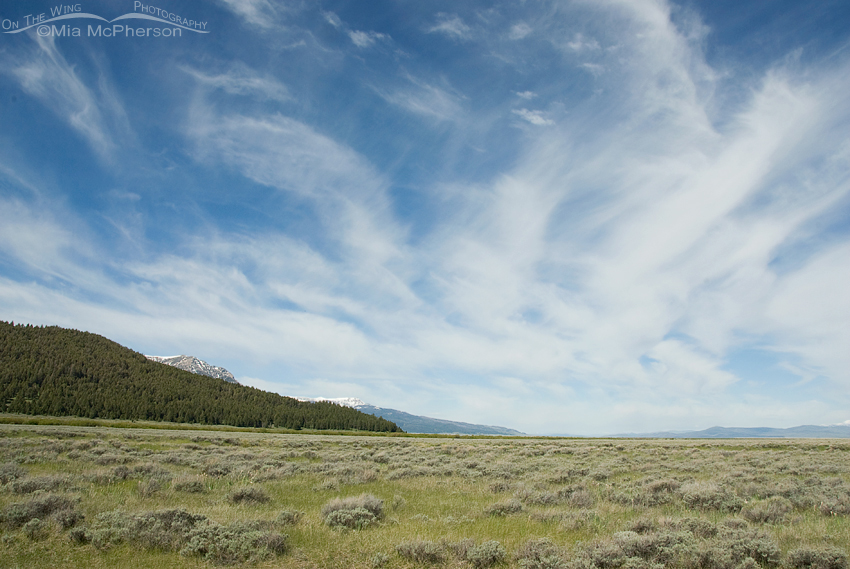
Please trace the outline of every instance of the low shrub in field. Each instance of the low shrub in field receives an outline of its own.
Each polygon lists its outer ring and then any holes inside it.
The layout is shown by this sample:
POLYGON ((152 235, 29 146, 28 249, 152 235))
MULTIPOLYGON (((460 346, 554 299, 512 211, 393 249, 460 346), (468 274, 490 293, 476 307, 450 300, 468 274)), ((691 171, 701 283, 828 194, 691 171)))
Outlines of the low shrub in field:
POLYGON ((573 507, 586 509, 594 506, 596 502, 596 499, 593 494, 584 488, 580 487, 571 491, 565 496, 568 504, 573 507))
POLYGON ((287 536, 281 534, 235 526, 226 527, 207 520, 203 523, 199 524, 190 532, 186 543, 180 551, 181 555, 191 556, 196 555, 218 564, 233 564, 262 559, 272 555, 281 555, 287 551, 287 536))
POLYGON ((665 521, 664 526, 679 531, 687 531, 697 538, 704 539, 708 539, 717 536, 719 531, 717 525, 709 521, 699 518, 685 518, 665 521))
POLYGON ((397 553, 403 558, 417 562, 424 563, 442 563, 446 557, 446 547, 442 544, 430 541, 417 540, 417 541, 406 542, 399 544, 396 548, 397 553))
POLYGON ((383 501, 370 494, 362 494, 358 496, 343 498, 335 498, 323 506, 322 513, 328 526, 355 529, 361 529, 375 523, 383 517, 383 501))
POLYGON ((284 510, 278 515, 276 519, 276 523, 282 525, 295 525, 300 521, 304 514, 304 512, 293 510, 284 510))
POLYGON ((565 569, 568 567, 566 562, 562 556, 561 550, 550 540, 546 538, 538 538, 527 541, 517 552, 514 557, 521 569, 565 569))
POLYGON ((75 503, 66 497, 50 494, 35 497, 28 501, 9 505, 0 512, 0 524, 6 525, 15 528, 21 527, 31 520, 36 519, 44 520, 49 517, 56 519, 65 527, 71 527, 67 523, 73 525, 83 517, 75 511, 75 503))
POLYGON ((143 480, 139 482, 137 488, 138 492, 141 497, 146 498, 150 497, 162 490, 163 486, 162 482, 153 478, 152 480, 143 480))
POLYGON ((749 557, 763 567, 772 567, 778 565, 780 558, 780 549, 773 539, 768 534, 746 529, 726 530, 722 528, 718 535, 724 553, 728 551, 727 557, 733 563, 742 563, 749 557))
POLYGON ((404 497, 400 495, 395 495, 392 502, 391 507, 394 512, 400 511, 405 507, 407 503, 404 497))
POLYGON ((492 504, 484 508, 485 513, 492 516, 506 516, 510 514, 521 512, 523 509, 522 503, 516 499, 512 499, 507 501, 492 504))
POLYGON ((753 523, 778 523, 782 522, 787 514, 793 510, 793 505, 788 499, 778 496, 774 496, 763 501, 747 505, 741 511, 741 515, 747 520, 753 523))
POLYGON ((330 527, 354 529, 363 529, 377 522, 377 518, 369 511, 364 508, 359 507, 352 509, 334 510, 325 516, 325 523, 330 527))
POLYGON ((821 503, 819 507, 820 513, 827 516, 850 515, 850 494, 847 495, 844 495, 837 498, 827 500, 821 503))
POLYGON ((835 548, 831 548, 823 550, 799 549, 790 552, 786 560, 785 565, 792 569, 847 569, 848 565, 848 559, 846 554, 842 551, 835 548))
POLYGON ((167 510, 135 514, 119 511, 106 512, 98 515, 89 530, 87 541, 91 541, 98 549, 107 549, 114 545, 127 542, 151 549, 176 550, 186 541, 189 533, 197 524, 206 520, 206 516, 190 514, 184 510, 167 510))
POLYGON ((34 518, 23 525, 22 530, 23 532, 29 539, 34 540, 43 539, 47 534, 48 529, 47 524, 38 518, 34 518))
POLYGON ((479 545, 475 545, 466 549, 464 559, 477 568, 486 568, 501 562, 506 556, 506 552, 504 548, 498 541, 490 540, 479 545))
POLYGON ((286 549, 286 536, 260 529, 261 524, 249 524, 239 523, 223 526, 201 515, 191 514, 183 510, 167 510, 137 514, 116 511, 99 514, 91 528, 72 531, 68 537, 77 544, 90 543, 99 549, 106 549, 122 543, 129 543, 149 549, 165 551, 179 551, 181 555, 192 556, 196 555, 218 564, 232 564, 259 560, 284 553, 286 549))
POLYGON ((57 476, 50 476, 30 477, 18 479, 12 482, 11 486, 13 491, 18 494, 27 494, 39 491, 50 491, 59 490, 69 484, 70 480, 67 476, 55 475, 57 476))
POLYGON ((66 508, 55 511, 52 515, 53 519, 57 521, 61 525, 63 529, 68 529, 73 527, 84 520, 85 516, 74 509, 66 508))
POLYGON ((776 567, 780 559, 780 550, 776 543, 766 534, 746 528, 732 528, 715 525, 703 520, 687 519, 680 520, 663 520, 656 522, 644 519, 632 523, 633 530, 618 532, 610 538, 599 541, 577 552, 569 565, 573 569, 640 569, 658 569, 672 566, 711 569, 751 569, 776 567))
POLYGON ((373 569, 379 569, 385 566, 389 561, 389 556, 383 553, 378 552, 374 555, 371 560, 370 564, 373 569))
POLYGON ((0 465, 0 484, 6 484, 26 475, 27 471, 15 463, 5 463, 0 465))
POLYGON ((240 488, 233 492, 228 496, 228 500, 232 503, 236 504, 241 503, 267 503, 271 500, 262 487, 250 486, 248 487, 240 488))
POLYGON ((174 482, 172 488, 176 491, 190 493, 205 493, 208 489, 201 479, 192 478, 190 479, 181 479, 174 482))
POLYGON ((679 490, 683 501, 690 508, 701 510, 715 510, 723 512, 736 512, 740 510, 743 504, 742 500, 730 490, 715 483, 699 482, 693 482, 682 486, 679 490))

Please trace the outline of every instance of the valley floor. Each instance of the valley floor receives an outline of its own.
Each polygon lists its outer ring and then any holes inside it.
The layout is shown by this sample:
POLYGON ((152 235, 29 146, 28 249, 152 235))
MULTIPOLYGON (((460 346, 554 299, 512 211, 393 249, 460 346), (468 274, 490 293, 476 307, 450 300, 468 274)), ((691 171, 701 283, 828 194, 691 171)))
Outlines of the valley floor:
POLYGON ((182 567, 233 566, 311 568, 516 567, 535 569, 658 569, 663 566, 693 569, 754 569, 758 567, 846 569, 850 529, 850 440, 754 440, 486 439, 347 436, 3 424, 0 428, 0 567, 182 567))

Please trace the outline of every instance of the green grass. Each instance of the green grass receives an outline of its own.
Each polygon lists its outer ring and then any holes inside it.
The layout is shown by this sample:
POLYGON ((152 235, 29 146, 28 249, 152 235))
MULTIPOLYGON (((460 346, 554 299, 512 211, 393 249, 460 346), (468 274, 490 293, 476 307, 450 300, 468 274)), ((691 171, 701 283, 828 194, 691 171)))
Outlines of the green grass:
POLYGON ((261 531, 288 535, 286 552, 236 566, 309 568, 368 567, 404 568, 428 566, 402 557, 397 546, 425 540, 445 549, 443 567, 474 567, 473 563, 452 553, 469 538, 479 545, 496 540, 508 555, 497 566, 520 567, 517 556, 532 538, 548 538, 558 549, 558 564, 575 569, 665 566, 697 569, 700 550, 712 560, 712 569, 733 569, 748 566, 745 558, 724 557, 746 540, 780 551, 779 567, 789 563, 791 551, 804 548, 818 552, 838 547, 846 556, 850 535, 850 442, 813 440, 637 440, 380 436, 270 432, 254 429, 150 428, 146 425, 78 425, 63 419, 53 424, 0 424, 0 475, 9 480, 0 486, 0 567, 210 567, 212 563, 195 556, 153 549, 132 540, 99 549, 91 543, 73 544, 69 534, 96 530, 99 513, 117 511, 126 516, 181 508, 222 525, 253 523, 261 531), (358 531, 328 527, 321 508, 333 499, 366 494, 384 501, 380 522, 358 531), (29 530, 1 520, 13 509, 50 494, 70 499, 84 519, 77 529, 62 528, 51 513, 29 530), (493 505, 519 499, 523 509, 506 515, 490 515, 493 505), (714 537, 699 536, 686 528, 688 518, 704 520, 714 537), (775 516, 755 516, 747 512, 772 503, 784 505, 775 516), (275 522, 283 510, 303 513, 293 526, 275 522), (246 488, 260 488, 269 501, 235 500, 234 496, 253 496, 246 488), (679 546, 665 549, 664 540, 680 540, 679 546))

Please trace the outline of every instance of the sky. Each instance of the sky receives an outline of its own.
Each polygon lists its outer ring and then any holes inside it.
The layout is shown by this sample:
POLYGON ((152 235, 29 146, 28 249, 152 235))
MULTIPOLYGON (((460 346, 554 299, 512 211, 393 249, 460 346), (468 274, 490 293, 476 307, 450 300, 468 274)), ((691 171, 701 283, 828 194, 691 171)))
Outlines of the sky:
POLYGON ((534 434, 604 434, 709 428, 844 423, 850 417, 850 2, 605 0, 441 1, 112 0, 62 4, 0 0, 0 320, 67 327, 101 334, 143 354, 189 354, 231 371, 241 383, 293 397, 358 397, 373 405, 444 419, 503 426, 534 434))

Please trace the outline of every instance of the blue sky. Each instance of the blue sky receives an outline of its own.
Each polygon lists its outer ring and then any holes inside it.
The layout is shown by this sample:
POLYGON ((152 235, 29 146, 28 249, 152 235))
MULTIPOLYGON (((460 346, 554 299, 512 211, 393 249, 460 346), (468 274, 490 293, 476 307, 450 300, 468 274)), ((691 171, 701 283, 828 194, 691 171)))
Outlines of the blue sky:
POLYGON ((846 1, 794 2, 531 1, 517 2, 276 2, 265 0, 139 3, 119 0, 71 4, 90 17, 49 22, 81 29, 80 38, 24 26, 56 3, 0 1, 0 319, 94 331, 145 354, 190 354, 230 370, 243 383, 294 396, 352 397, 422 415, 512 427, 529 433, 594 434, 733 426, 775 426, 840 423, 850 420, 850 10, 846 1), (160 29, 157 37, 92 36, 87 27, 123 25, 160 29), (114 18, 143 11, 206 23, 202 34, 149 19, 114 18))

